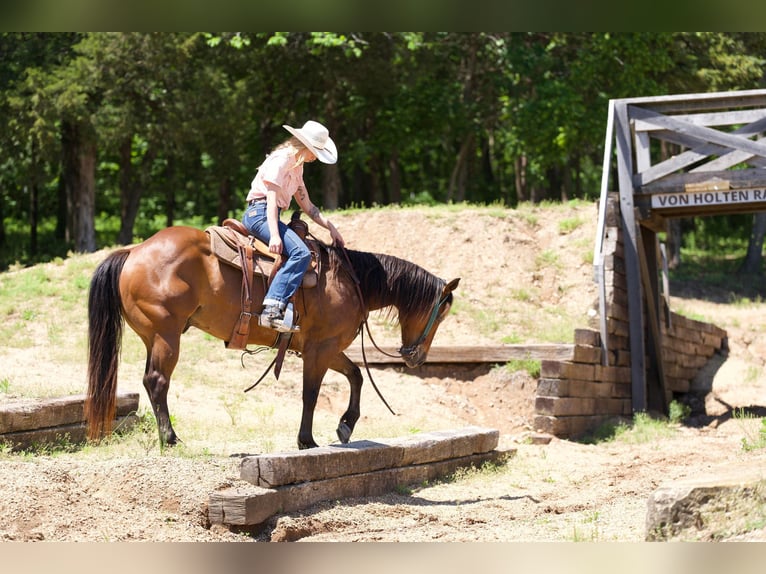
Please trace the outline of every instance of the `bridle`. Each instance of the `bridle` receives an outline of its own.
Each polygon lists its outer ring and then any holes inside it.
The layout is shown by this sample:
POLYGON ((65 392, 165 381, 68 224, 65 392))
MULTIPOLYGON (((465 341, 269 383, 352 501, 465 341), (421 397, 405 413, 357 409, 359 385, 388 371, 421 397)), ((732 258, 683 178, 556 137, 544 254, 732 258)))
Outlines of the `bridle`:
POLYGON ((354 283, 364 317, 358 331, 361 335, 361 347, 363 362, 371 384, 381 400, 392 414, 396 414, 382 395, 372 377, 367 360, 364 345, 364 331, 366 330, 371 342, 376 350, 386 356, 393 358, 411 358, 429 335, 435 324, 442 306, 449 298, 451 293, 447 293, 442 297, 438 297, 433 307, 428 321, 423 331, 413 344, 399 349, 399 355, 389 353, 380 348, 371 334, 368 321, 369 313, 366 307, 358 278, 349 258, 345 247, 340 247, 346 263, 347 270, 354 283))
POLYGON ((399 352, 402 357, 412 357, 429 335, 439 316, 442 305, 447 302, 451 294, 450 291, 438 299, 434 305, 429 318, 428 322, 424 328, 423 332, 413 344, 407 347, 403 346, 400 348, 399 352))

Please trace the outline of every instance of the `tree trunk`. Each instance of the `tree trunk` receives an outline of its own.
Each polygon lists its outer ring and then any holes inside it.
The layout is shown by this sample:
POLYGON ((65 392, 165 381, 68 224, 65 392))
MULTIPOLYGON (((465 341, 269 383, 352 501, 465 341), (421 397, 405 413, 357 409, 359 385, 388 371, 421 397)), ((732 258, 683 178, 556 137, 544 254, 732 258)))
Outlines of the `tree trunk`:
POLYGON ((515 186, 517 198, 517 202, 525 202, 529 200, 529 192, 527 180, 527 168, 528 160, 526 155, 523 154, 515 158, 515 186))
POLYGON ((63 120, 62 127, 63 174, 65 188, 69 206, 70 235, 74 243, 74 251, 82 253, 96 251, 95 228, 95 185, 96 145, 92 127, 86 124, 63 120))
POLYGON ((175 176, 175 160, 171 155, 167 160, 165 171, 165 182, 167 187, 165 197, 165 205, 166 227, 172 227, 174 224, 175 202, 174 182, 175 176))
POLYGON ((1 194, 0 197, 0 247, 6 246, 7 242, 7 238, 6 229, 4 223, 5 218, 4 211, 4 201, 1 194))
POLYGON ((219 186, 217 212, 217 220, 219 224, 229 217, 229 213, 232 202, 232 192, 233 184, 231 178, 227 176, 222 179, 219 186))
POLYGON ((462 202, 465 198, 465 185, 467 180, 468 168, 468 157, 473 145, 473 133, 469 133, 462 142, 455 164, 450 177, 449 187, 447 197, 447 201, 462 202))
POLYGON ((37 161, 37 156, 34 143, 32 146, 30 189, 30 254, 34 256, 38 250, 38 235, 39 213, 39 177, 37 161))
POLYGON ((393 204, 400 204, 402 199, 401 190, 401 176, 398 158, 398 153, 395 149, 389 159, 389 201, 393 204))
POLYGON ((330 211, 338 209, 341 186, 340 174, 337 164, 323 166, 322 175, 322 188, 323 186, 322 208, 330 211))
POLYGON ((680 250, 681 248, 682 233, 681 224, 682 220, 677 218, 668 220, 667 249, 668 269, 678 269, 681 264, 680 250))
POLYGON ((132 162, 132 135, 123 140, 119 150, 119 165, 120 173, 119 177, 120 193, 120 229, 118 235, 117 242, 122 245, 127 245, 133 242, 133 231, 138 210, 142 186, 136 184, 135 172, 132 162))
POLYGON ((752 229, 745 258, 741 266, 737 272, 741 274, 749 274, 753 275, 762 273, 762 254, 764 239, 766 236, 766 212, 760 212, 753 215, 753 220, 752 229))
POLYGON ((67 243, 70 241, 68 219, 68 199, 67 186, 65 182, 63 165, 58 179, 57 194, 56 226, 55 231, 55 238, 60 241, 67 243))

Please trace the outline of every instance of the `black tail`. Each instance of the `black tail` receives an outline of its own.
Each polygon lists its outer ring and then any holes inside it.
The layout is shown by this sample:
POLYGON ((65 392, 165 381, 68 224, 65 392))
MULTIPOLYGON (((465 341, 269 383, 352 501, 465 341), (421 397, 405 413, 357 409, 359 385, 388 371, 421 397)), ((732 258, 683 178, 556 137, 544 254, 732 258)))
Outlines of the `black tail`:
POLYGON ((97 440, 110 433, 115 415, 118 366, 121 346, 123 325, 122 306, 119 289, 119 278, 130 250, 120 250, 111 254, 97 267, 91 280, 88 302, 89 334, 88 347, 89 358, 88 365, 88 387, 84 412, 88 425, 88 439, 97 440))

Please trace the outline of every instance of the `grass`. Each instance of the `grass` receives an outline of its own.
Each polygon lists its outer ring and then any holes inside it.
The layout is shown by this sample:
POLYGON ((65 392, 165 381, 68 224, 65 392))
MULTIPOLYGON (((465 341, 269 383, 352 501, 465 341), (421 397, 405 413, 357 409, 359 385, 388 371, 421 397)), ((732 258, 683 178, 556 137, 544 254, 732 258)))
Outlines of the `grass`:
POLYGON ((581 442, 588 444, 596 444, 613 441, 631 444, 638 444, 649 443, 672 437, 677 432, 673 425, 667 420, 652 418, 648 413, 640 412, 634 414, 631 421, 610 421, 601 425, 584 437, 581 442))
POLYGON ((742 449, 747 452, 766 448, 766 418, 760 418, 760 426, 756 425, 758 419, 754 416, 743 409, 734 409, 733 414, 734 421, 737 421, 745 436, 741 439, 742 449))
POLYGON ((507 362, 502 368, 503 368, 510 372, 525 371, 532 377, 535 378, 539 377, 541 369, 541 361, 536 359, 514 359, 507 362))

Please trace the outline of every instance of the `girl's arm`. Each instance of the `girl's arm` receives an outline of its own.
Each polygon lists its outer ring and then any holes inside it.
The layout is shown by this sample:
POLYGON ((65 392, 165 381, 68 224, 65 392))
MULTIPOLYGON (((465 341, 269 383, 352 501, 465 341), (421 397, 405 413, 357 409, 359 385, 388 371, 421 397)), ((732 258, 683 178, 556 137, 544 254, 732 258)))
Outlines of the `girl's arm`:
POLYGON ((278 223, 279 221, 279 214, 276 196, 276 191, 272 186, 267 184, 267 190, 266 194, 267 204, 267 219, 270 237, 269 242, 269 251, 273 253, 282 254, 282 240, 279 231, 278 223))
POLYGON ((295 195, 296 201, 301 209, 305 213, 314 221, 329 231, 332 239, 333 245, 340 247, 344 247, 345 243, 340 233, 331 221, 324 216, 312 202, 305 187, 301 185, 295 195))

